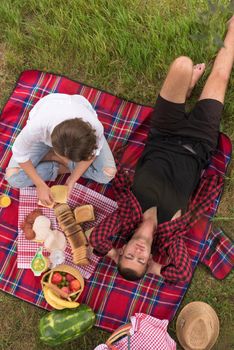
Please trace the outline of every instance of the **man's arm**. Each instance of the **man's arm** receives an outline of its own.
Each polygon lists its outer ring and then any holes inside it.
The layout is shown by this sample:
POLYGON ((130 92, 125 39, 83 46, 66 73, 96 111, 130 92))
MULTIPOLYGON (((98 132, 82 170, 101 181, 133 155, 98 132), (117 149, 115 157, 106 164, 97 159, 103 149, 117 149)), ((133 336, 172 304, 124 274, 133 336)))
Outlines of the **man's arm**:
POLYGON ((99 225, 95 227, 91 234, 89 239, 90 245, 94 248, 94 252, 99 253, 96 255, 105 255, 109 252, 113 257, 112 244, 112 238, 120 235, 125 238, 128 238, 132 231, 140 222, 142 218, 142 213, 141 208, 139 204, 134 196, 131 192, 126 176, 124 176, 123 172, 118 172, 114 180, 113 184, 113 188, 116 200, 118 204, 118 208, 112 213, 107 216, 99 225))
POLYGON ((91 246, 94 250, 93 253, 99 256, 104 256, 113 249, 112 242, 112 237, 118 235, 121 229, 121 223, 119 219, 119 212, 117 208, 113 213, 110 214, 105 218, 95 227, 93 229, 89 237, 89 242, 91 246))

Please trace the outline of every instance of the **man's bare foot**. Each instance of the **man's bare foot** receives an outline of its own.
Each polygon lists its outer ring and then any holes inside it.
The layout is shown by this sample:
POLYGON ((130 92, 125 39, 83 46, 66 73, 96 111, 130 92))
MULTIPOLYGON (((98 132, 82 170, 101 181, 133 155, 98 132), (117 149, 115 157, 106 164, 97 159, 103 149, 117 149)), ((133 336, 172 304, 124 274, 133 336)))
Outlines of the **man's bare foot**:
POLYGON ((69 160, 65 161, 64 157, 60 157, 56 154, 55 153, 53 149, 51 150, 45 155, 41 161, 41 162, 46 161, 55 161, 64 166, 67 167, 69 160))
POLYGON ((187 98, 189 98, 194 87, 197 83, 199 79, 200 79, 204 72, 206 67, 205 63, 201 63, 201 64, 194 65, 193 70, 192 78, 191 80, 191 84, 188 90, 187 94, 187 98))

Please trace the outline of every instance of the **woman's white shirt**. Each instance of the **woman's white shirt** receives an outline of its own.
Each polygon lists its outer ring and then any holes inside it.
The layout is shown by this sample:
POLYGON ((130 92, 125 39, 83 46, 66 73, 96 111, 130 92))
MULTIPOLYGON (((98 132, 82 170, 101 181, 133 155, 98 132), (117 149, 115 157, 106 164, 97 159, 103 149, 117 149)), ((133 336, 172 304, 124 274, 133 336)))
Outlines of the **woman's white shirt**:
POLYGON ((96 112, 88 100, 84 97, 80 95, 71 95, 56 93, 52 93, 40 99, 34 106, 29 113, 29 115, 26 126, 22 130, 16 138, 12 148, 14 159, 19 163, 24 163, 30 159, 30 147, 36 142, 42 142, 51 147, 52 147, 51 139, 51 135, 55 127, 62 122, 69 119, 80 118, 85 122, 89 122, 96 132, 97 142, 97 148, 95 151, 95 156, 99 155, 101 149, 104 141, 104 130, 103 126, 99 120, 96 112))

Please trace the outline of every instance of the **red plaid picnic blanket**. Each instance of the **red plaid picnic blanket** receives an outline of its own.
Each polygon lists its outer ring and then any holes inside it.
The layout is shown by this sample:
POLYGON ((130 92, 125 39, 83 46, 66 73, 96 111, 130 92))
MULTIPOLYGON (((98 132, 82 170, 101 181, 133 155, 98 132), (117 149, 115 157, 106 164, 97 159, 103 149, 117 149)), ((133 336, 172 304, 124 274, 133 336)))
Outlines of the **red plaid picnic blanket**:
POLYGON ((225 278, 232 270, 234 265, 234 246, 232 241, 225 234, 220 228, 216 228, 211 231, 207 240, 206 241, 205 246, 203 250, 200 258, 200 262, 209 268, 211 272, 214 277, 221 280, 225 278))
MULTIPOLYGON (((49 308, 44 299, 40 284, 40 278, 34 276, 30 270, 17 268, 17 234, 19 192, 9 187, 3 178, 5 169, 11 156, 11 148, 15 138, 25 124, 28 116, 28 112, 39 99, 49 93, 56 92, 71 94, 82 94, 90 101, 96 110, 105 130, 105 135, 114 154, 122 150, 122 155, 120 162, 132 170, 143 149, 149 126, 150 115, 152 108, 123 100, 110 94, 60 76, 38 71, 25 71, 21 75, 9 100, 3 109, 0 121, 1 140, 0 145, 0 177, 1 191, 10 195, 12 199, 11 207, 0 210, 0 288, 5 291, 31 303, 44 308, 49 308)), ((92 307, 96 313, 97 317, 96 325, 107 330, 112 331, 124 323, 129 322, 130 317, 136 313, 145 313, 157 318, 171 320, 176 312, 188 287, 188 283, 181 283, 172 286, 164 283, 162 279, 148 274, 139 282, 132 282, 124 280, 118 273, 116 267, 106 256, 99 263, 94 273, 86 283, 80 302, 86 303, 92 307)), ((194 270, 199 260, 211 228, 210 218, 215 214, 220 200, 219 195, 208 214, 191 229, 189 234, 185 239, 194 270)), ((207 174, 225 174, 231 156, 231 142, 224 134, 220 134, 219 147, 209 167, 206 171, 207 174)), ((113 199, 111 185, 101 185, 91 181, 81 181, 85 186, 113 199)), ((64 183, 65 179, 62 175, 56 183, 64 183)))

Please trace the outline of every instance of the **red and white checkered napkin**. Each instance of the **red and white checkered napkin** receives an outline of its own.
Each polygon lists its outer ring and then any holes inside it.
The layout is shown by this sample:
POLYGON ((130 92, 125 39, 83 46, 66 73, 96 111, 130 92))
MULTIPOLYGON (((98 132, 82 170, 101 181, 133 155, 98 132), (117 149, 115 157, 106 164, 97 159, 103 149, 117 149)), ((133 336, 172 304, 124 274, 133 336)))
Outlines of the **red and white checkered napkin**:
POLYGON ((151 316, 141 313, 136 313, 131 319, 132 328, 130 330, 130 342, 126 336, 120 340, 115 342, 112 347, 108 347, 106 344, 102 344, 96 347, 94 350, 109 350, 113 349, 120 350, 127 350, 125 349, 134 350, 176 350, 176 345, 175 341, 171 338, 167 331, 168 320, 160 320, 151 316))
MULTIPOLYGON (((19 205, 18 230, 18 244, 17 249, 18 253, 17 258, 17 267, 26 269, 30 267, 30 263, 38 248, 44 244, 42 243, 37 243, 26 239, 23 232, 20 227, 27 215, 35 209, 40 208, 42 209, 44 215, 48 217, 51 221, 51 226, 53 230, 56 229, 60 230, 53 209, 39 207, 37 203, 38 199, 35 187, 28 187, 20 190, 19 205)), ((68 202, 68 205, 73 209, 77 206, 87 204, 92 204, 94 207, 96 221, 84 224, 83 227, 85 231, 101 222, 106 216, 114 211, 117 207, 117 203, 114 201, 94 191, 79 184, 76 184, 72 192, 68 202)), ((91 263, 83 268, 72 263, 72 255, 70 246, 68 242, 65 252, 66 259, 65 263, 74 267, 80 271, 84 278, 88 279, 95 269, 99 258, 91 253, 89 257, 91 263)), ((49 253, 44 249, 43 254, 48 257, 49 253)))

